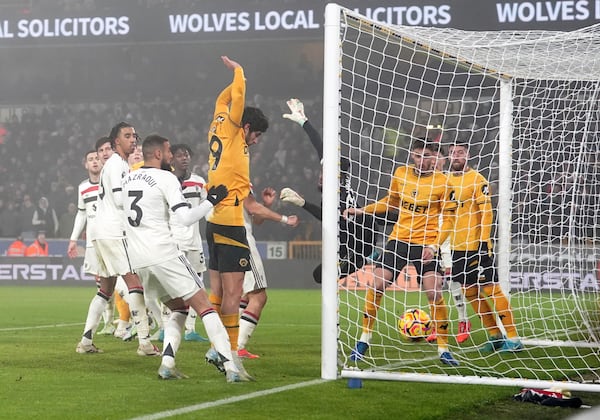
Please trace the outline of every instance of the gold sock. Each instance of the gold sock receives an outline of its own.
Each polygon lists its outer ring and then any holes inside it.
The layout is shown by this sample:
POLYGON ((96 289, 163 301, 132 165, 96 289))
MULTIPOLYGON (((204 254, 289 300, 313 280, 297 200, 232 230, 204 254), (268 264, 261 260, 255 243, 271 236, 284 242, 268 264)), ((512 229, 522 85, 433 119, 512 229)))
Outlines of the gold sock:
POLYGON ((444 298, 440 297, 437 302, 429 302, 431 316, 434 322, 434 325, 437 337, 437 341, 438 347, 446 348, 447 350, 448 344, 448 330, 449 324, 447 308, 444 298))
POLYGON ((216 312, 220 315, 221 315, 221 310, 222 298, 210 292, 209 296, 209 300, 216 312))
POLYGON ((129 306, 122 297, 119 293, 114 293, 114 302, 116 307, 119 314, 119 319, 126 322, 129 322, 130 318, 130 313, 129 306))
POLYGON ((469 301, 475 312, 480 318, 484 327, 490 336, 495 336, 501 333, 501 332, 497 325, 495 315, 487 300, 486 296, 479 293, 479 286, 470 286, 465 289, 465 298, 469 301))
POLYGON ((498 284, 494 283, 494 284, 485 285, 482 290, 493 299, 495 309, 506 331, 507 338, 511 339, 519 337, 514 322, 514 320, 511 307, 509 302, 501 288, 498 284))
POLYGON ((383 296, 382 292, 374 291, 376 289, 368 288, 366 293, 365 302, 365 310, 363 315, 362 326, 362 331, 365 333, 369 333, 373 331, 373 327, 376 320, 377 312, 381 302, 383 296))
POLYGON ((227 331, 231 345, 232 351, 237 351, 237 347, 239 332, 239 316, 237 312, 233 314, 222 314, 221 317, 223 324, 227 331))

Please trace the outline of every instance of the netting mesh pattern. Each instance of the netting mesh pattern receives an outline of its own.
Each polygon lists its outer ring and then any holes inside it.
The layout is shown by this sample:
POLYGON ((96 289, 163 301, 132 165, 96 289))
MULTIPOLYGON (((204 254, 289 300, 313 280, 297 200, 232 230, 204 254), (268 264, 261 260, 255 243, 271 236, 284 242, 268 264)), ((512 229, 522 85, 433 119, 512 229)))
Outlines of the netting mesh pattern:
MULTIPOLYGON (((462 366, 449 369, 439 363, 436 346, 423 341, 407 340, 398 332, 397 321, 405 310, 416 307, 429 311, 427 300, 410 265, 387 289, 378 311, 370 347, 364 358, 356 363, 349 357, 360 335, 365 303, 365 288, 372 283, 372 262, 339 281, 339 358, 342 368, 552 380, 597 381, 600 375, 599 340, 599 254, 600 152, 598 99, 600 75, 598 25, 574 32, 469 32, 446 29, 381 26, 350 12, 342 14, 340 37, 341 59, 339 110, 341 156, 350 160, 350 168, 342 173, 356 193, 359 208, 386 196, 394 168, 410 163, 410 146, 416 138, 426 138, 446 146, 458 141, 470 144, 470 165, 488 179, 495 211, 498 207, 498 190, 501 182, 510 184, 511 203, 503 203, 510 212, 510 278, 500 279, 509 292, 519 335, 525 344, 525 351, 507 354, 481 351, 489 336, 471 307, 467 309, 473 328, 469 341, 457 344, 457 311, 449 294, 444 294, 449 310, 449 347, 462 366), (511 179, 499 179, 500 83, 510 82, 512 107, 511 123, 512 143, 511 179)), ((387 222, 381 214, 370 225, 379 250, 385 243, 393 222, 387 222)))

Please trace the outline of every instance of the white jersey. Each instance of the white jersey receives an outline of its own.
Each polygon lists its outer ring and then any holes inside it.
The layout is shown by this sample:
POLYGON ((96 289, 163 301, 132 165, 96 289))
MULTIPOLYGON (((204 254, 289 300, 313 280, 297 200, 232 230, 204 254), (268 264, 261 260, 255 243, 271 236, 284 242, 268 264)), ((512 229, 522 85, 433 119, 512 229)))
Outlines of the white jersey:
MULTIPOLYGON (((186 226, 180 223, 176 217, 171 217, 170 223, 173 236, 182 251, 202 251, 202 241, 198 222, 190 226, 186 226)), ((184 180, 181 186, 183 196, 192 207, 198 206, 201 202, 205 200, 207 196, 207 192, 205 188, 206 182, 204 178, 196 174, 192 173, 188 179, 184 180)))
MULTIPOLYGON (((244 207, 243 216, 244 214, 244 224, 246 231, 246 236, 250 251, 250 260, 251 270, 245 272, 245 275, 243 285, 243 293, 246 294, 258 290, 267 288, 267 282, 264 267, 257 246, 256 241, 253 235, 252 217, 244 207)), ((251 185, 250 195, 254 194, 251 185)))
POLYGON ((183 196, 180 183, 173 173, 160 169, 143 167, 128 174, 123 180, 124 216, 129 256, 134 269, 156 265, 168 260, 178 257, 181 253, 172 235, 169 222, 170 218, 170 211, 174 211, 181 206, 191 207, 183 196))
MULTIPOLYGON (((96 217, 98 201, 99 184, 91 182, 88 178, 79 184, 78 189, 78 200, 77 207, 79 212, 85 214, 86 226, 86 234, 87 246, 92 246, 92 239, 94 236, 94 231, 96 224, 96 217)), ((81 232, 77 232, 76 236, 79 237, 81 232)))
POLYGON ((123 208, 122 180, 130 171, 127 161, 121 158, 118 153, 115 153, 105 162, 100 175, 99 197, 96 221, 97 228, 94 233, 93 239, 116 239, 124 237, 123 208))

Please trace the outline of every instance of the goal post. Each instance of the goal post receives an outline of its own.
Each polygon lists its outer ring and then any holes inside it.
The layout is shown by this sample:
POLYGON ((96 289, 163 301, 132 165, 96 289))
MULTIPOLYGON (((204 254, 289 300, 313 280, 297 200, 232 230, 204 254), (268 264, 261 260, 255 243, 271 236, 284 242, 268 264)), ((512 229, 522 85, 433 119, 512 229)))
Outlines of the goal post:
MULTIPOLYGON (((327 4, 325 16, 324 95, 322 354, 322 378, 352 378, 560 388, 600 392, 600 107, 600 25, 569 32, 541 31, 474 32, 443 28, 388 26, 335 4, 327 4), (339 278, 339 196, 341 175, 348 176, 360 208, 386 196, 394 168, 409 164, 411 144, 418 137, 440 142, 442 148, 458 141, 469 143, 470 165, 489 180, 494 212, 493 238, 500 283, 511 304, 517 330, 525 348, 519 352, 482 352, 489 333, 468 303, 467 316, 473 327, 469 339, 459 344, 456 338, 459 312, 447 290, 444 294, 449 318, 449 348, 461 365, 453 368, 440 363, 435 344, 403 338, 397 327, 398 319, 408 308, 430 309, 413 267, 407 266, 384 292, 366 357, 353 361, 350 354, 361 334, 366 288, 373 283, 373 260, 346 277, 339 278), (340 168, 340 157, 350 161, 350 169, 340 168)), ((379 250, 384 246, 392 225, 377 217, 370 227, 379 250)))

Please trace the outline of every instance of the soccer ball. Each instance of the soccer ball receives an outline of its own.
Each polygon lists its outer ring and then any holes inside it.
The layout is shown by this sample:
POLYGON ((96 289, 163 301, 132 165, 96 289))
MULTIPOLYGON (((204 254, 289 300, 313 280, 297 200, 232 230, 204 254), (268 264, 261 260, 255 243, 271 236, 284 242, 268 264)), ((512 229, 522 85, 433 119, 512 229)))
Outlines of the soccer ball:
POLYGON ((426 337, 432 332, 432 322, 428 313, 420 309, 416 308, 407 310, 400 318, 398 321, 398 327, 401 334, 407 338, 412 339, 418 339, 426 337))

